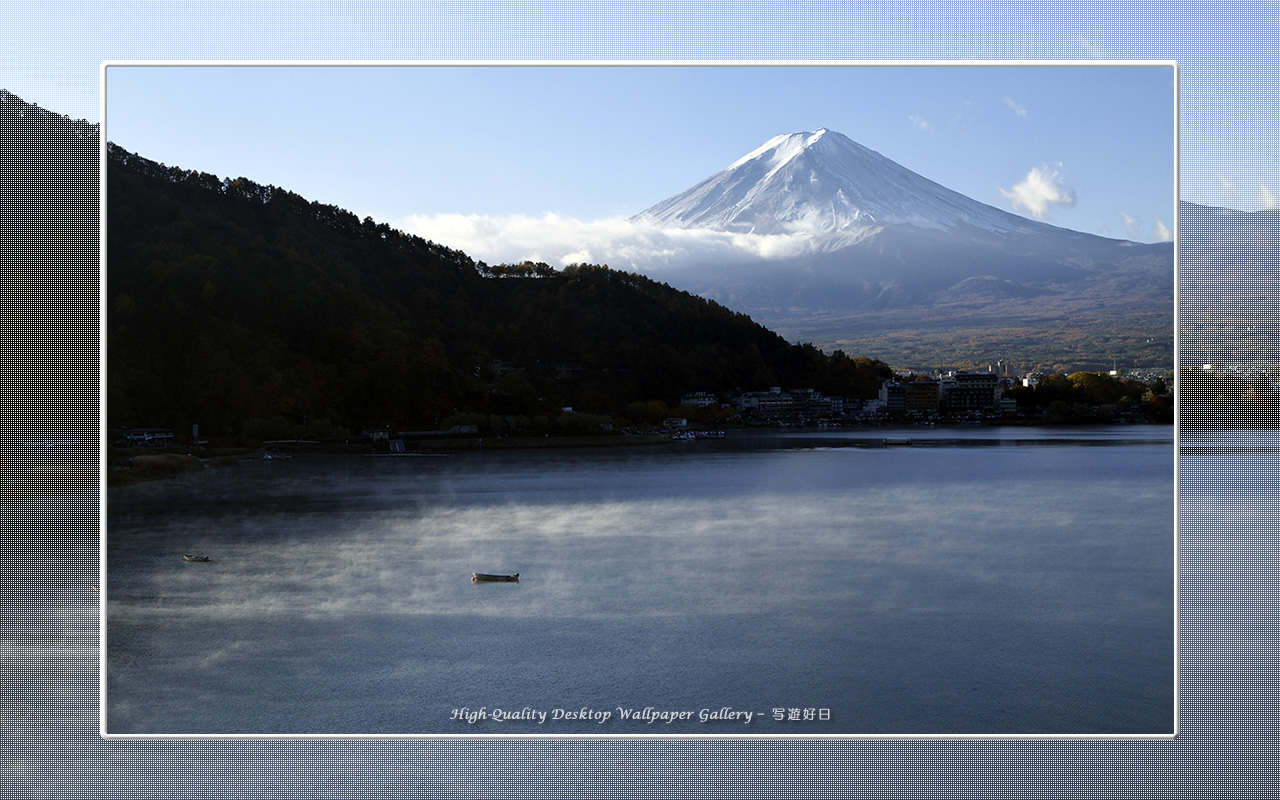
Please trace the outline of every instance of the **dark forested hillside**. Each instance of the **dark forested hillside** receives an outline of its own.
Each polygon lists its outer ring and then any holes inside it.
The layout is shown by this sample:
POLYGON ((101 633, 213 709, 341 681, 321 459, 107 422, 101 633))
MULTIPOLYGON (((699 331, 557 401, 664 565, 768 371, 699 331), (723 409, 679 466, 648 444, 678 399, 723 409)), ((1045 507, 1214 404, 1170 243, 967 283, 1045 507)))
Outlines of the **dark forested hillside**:
POLYGON ((0 266, 3 270, 3 289, 0 293, 0 362, 3 372, 0 388, 4 412, 0 424, 0 438, 33 439, 78 437, 86 446, 93 441, 97 420, 98 288, 98 126, 43 110, 0 88, 0 266))
POLYGON ((107 180, 107 272, 108 424, 199 426, 203 435, 233 436, 268 419, 313 432, 378 425, 434 430, 459 413, 533 417, 569 406, 588 414, 621 414, 627 406, 654 401, 673 406, 683 392, 802 386, 850 396, 872 396, 885 364, 790 344, 745 316, 638 275, 587 264, 556 271, 545 265, 489 267, 462 253, 275 187, 159 165, 109 144, 107 180))

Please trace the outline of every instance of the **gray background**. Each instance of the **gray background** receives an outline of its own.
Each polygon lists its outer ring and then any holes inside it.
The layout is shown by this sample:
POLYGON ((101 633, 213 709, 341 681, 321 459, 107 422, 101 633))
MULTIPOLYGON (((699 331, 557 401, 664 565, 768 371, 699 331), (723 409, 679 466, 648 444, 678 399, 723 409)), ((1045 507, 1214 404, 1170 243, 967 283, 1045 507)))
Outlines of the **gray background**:
MULTIPOLYGON (((1262 796, 1275 784, 1277 615, 1275 474, 1269 466, 1243 484, 1200 471, 1181 475, 1180 735, 1174 740, 947 740, 754 741, 686 739, 632 740, 101 740, 98 734, 97 597, 85 591, 98 569, 97 455, 87 447, 66 466, 64 482, 39 498, 6 495, 0 503, 0 795, 8 797, 601 797, 1171 797, 1262 796)), ((95 116, 102 59, 938 59, 1175 59, 1181 63, 1183 196, 1190 180, 1210 182, 1214 165, 1200 158, 1212 140, 1224 147, 1250 130, 1274 146, 1277 76, 1261 74, 1249 58, 1273 51, 1277 3, 979 3, 952 10, 929 2, 749 4, 739 14, 720 3, 679 1, 636 9, 615 2, 533 9, 532 4, 370 3, 351 10, 339 3, 204 4, 178 3, 7 3, 0 85, 29 102, 74 118, 95 116), (1224 35, 1218 15, 1245 21, 1224 35)), ((87 442, 96 441, 98 252, 85 244, 50 261, 46 254, 4 252, 2 363, 6 428, 41 422, 87 442)), ((86 189, 97 191, 93 165, 83 163, 86 189)), ((1275 158, 1269 158, 1269 186, 1277 187, 1275 158)))

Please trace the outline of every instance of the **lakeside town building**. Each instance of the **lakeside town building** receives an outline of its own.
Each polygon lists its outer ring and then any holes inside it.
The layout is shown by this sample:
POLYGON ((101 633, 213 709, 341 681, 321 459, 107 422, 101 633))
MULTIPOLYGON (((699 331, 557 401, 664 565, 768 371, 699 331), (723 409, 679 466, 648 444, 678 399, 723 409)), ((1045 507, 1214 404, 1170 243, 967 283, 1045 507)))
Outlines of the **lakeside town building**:
POLYGON ((886 412, 913 415, 986 413, 999 410, 1002 392, 1001 381, 1009 381, 992 372, 952 372, 936 380, 919 378, 911 381, 886 381, 880 387, 879 398, 886 412))

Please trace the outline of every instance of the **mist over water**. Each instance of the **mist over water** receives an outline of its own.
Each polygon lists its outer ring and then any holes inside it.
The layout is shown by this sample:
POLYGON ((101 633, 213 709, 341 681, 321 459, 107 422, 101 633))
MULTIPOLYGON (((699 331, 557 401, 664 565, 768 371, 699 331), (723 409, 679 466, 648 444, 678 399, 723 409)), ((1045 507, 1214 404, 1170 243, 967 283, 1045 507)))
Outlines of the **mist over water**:
POLYGON ((299 457, 284 463, 252 463, 112 491, 107 502, 107 712, 109 733, 555 734, 1168 733, 1173 723, 1173 431, 1162 428, 1096 432, 948 432, 912 447, 864 448, 850 435, 780 435, 667 447, 466 453, 442 458, 299 457), (691 721, 619 720, 621 708, 694 711, 691 721), (471 572, 521 573, 519 583, 471 584, 471 572), (554 710, 612 712, 607 721, 551 719, 554 710), (827 719, 776 720, 773 709, 822 710, 827 719), (753 719, 699 721, 697 711, 751 711, 753 719), (548 717, 496 721, 491 712, 528 708, 548 717), (453 717, 462 708, 489 714, 470 723, 453 717), (182 563, 183 552, 210 555, 210 563, 182 563))

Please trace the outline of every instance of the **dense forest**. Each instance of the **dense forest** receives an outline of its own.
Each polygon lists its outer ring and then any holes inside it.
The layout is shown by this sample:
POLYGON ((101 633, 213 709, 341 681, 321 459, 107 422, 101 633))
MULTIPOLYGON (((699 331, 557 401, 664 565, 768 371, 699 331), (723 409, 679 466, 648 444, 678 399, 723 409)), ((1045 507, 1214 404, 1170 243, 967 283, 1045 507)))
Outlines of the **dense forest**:
POLYGON ((202 436, 229 437, 299 433, 322 436, 374 426, 436 431, 466 416, 518 420, 525 426, 572 410, 631 423, 676 406, 682 393, 700 391, 719 394, 777 386, 802 387, 850 397, 872 397, 889 368, 881 362, 789 343, 744 315, 639 275, 596 265, 574 265, 558 271, 545 264, 487 265, 455 250, 275 187, 158 164, 109 143, 107 173, 107 410, 109 427, 160 425, 186 430, 198 422, 202 436))
POLYGON ((1151 384, 1101 373, 1077 372, 1068 376, 1060 373, 1048 376, 1033 386, 1015 385, 1006 395, 1017 403, 1020 412, 1035 419, 1052 423, 1089 422, 1111 422, 1119 413, 1133 419, 1167 424, 1174 422, 1174 404, 1172 388, 1164 378, 1158 378, 1151 384))
POLYGON ((0 382, 3 410, 0 431, 16 438, 79 437, 86 445, 96 439, 98 392, 97 372, 98 334, 98 127, 46 111, 0 88, 0 262, 5 276, 0 298, 0 357, 6 379, 0 382))

